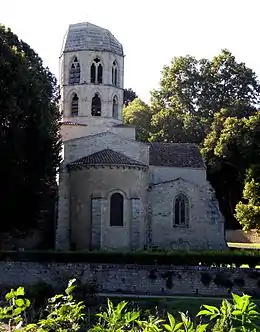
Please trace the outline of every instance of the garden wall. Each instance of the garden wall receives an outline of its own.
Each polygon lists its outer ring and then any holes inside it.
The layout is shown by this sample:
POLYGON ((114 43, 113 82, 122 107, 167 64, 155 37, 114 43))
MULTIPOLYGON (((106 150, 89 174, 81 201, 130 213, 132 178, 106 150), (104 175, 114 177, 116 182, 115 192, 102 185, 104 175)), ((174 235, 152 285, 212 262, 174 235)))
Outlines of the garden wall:
POLYGON ((242 292, 256 296, 260 296, 260 273, 253 269, 243 269, 195 267, 165 266, 137 265, 96 264, 80 263, 46 263, 1 261, 0 264, 0 283, 2 287, 12 287, 20 285, 28 286, 42 282, 52 284, 54 288, 64 287, 69 279, 74 278, 80 279, 83 285, 92 282, 99 287, 99 292, 109 292, 158 295, 192 295, 215 296, 227 296, 231 291, 238 293, 242 292))

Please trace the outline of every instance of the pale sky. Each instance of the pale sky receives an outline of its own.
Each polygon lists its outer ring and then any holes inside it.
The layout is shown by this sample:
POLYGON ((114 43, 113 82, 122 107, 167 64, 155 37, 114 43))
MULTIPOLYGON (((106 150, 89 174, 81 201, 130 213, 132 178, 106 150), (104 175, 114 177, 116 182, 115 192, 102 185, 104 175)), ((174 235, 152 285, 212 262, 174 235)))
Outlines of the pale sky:
POLYGON ((222 48, 227 48, 236 56, 238 61, 243 61, 260 76, 260 0, 128 0, 69 0, 1 0, 0 9, 0 22, 8 27, 35 50, 54 74, 58 77, 58 60, 63 39, 69 24, 87 21, 110 30, 123 45, 125 54, 125 87, 134 89, 140 97, 146 101, 149 101, 150 91, 158 86, 161 71, 163 66, 170 63, 171 57, 190 54, 199 57, 211 57, 218 54, 222 48))

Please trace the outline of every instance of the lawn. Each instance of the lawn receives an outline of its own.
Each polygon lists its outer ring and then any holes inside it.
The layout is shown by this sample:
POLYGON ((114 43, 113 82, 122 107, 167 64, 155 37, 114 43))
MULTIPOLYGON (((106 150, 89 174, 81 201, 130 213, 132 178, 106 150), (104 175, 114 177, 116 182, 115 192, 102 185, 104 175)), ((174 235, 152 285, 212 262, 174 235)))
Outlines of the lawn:
POLYGON ((229 248, 247 249, 256 249, 260 250, 260 243, 242 243, 228 242, 227 244, 229 248))

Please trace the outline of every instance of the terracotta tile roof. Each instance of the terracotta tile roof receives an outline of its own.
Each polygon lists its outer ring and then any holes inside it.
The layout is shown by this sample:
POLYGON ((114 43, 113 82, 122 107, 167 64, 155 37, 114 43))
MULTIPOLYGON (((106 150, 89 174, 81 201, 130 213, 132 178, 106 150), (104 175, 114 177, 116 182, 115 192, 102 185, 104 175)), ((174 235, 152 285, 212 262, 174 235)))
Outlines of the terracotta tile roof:
POLYGON ((100 166, 127 166, 138 167, 147 168, 147 165, 132 159, 128 157, 123 154, 117 152, 110 149, 104 149, 88 156, 84 157, 72 162, 67 165, 68 169, 80 169, 86 167, 99 165, 100 166))
POLYGON ((201 154, 197 145, 189 143, 150 143, 149 146, 149 164, 155 166, 181 167, 199 168, 203 168, 205 167, 203 159, 201 154))

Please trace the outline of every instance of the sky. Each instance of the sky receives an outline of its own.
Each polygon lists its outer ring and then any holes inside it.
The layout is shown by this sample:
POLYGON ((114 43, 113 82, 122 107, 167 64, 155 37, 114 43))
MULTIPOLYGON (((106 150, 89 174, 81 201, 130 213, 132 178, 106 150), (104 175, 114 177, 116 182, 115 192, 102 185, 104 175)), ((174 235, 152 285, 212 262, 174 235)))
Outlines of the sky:
POLYGON ((125 56, 125 87, 134 89, 139 97, 148 102, 150 97, 150 91, 158 87, 163 66, 169 64, 174 56, 192 55, 198 58, 204 57, 211 58, 225 48, 229 49, 236 57, 238 61, 243 61, 260 76, 260 27, 259 23, 260 7, 260 0, 133 0, 129 1, 121 0, 13 0, 7 1, 1 0, 0 11, 0 22, 9 28, 35 50, 54 74, 58 77, 58 61, 63 39, 70 23, 89 22, 110 30, 123 45, 125 56))

